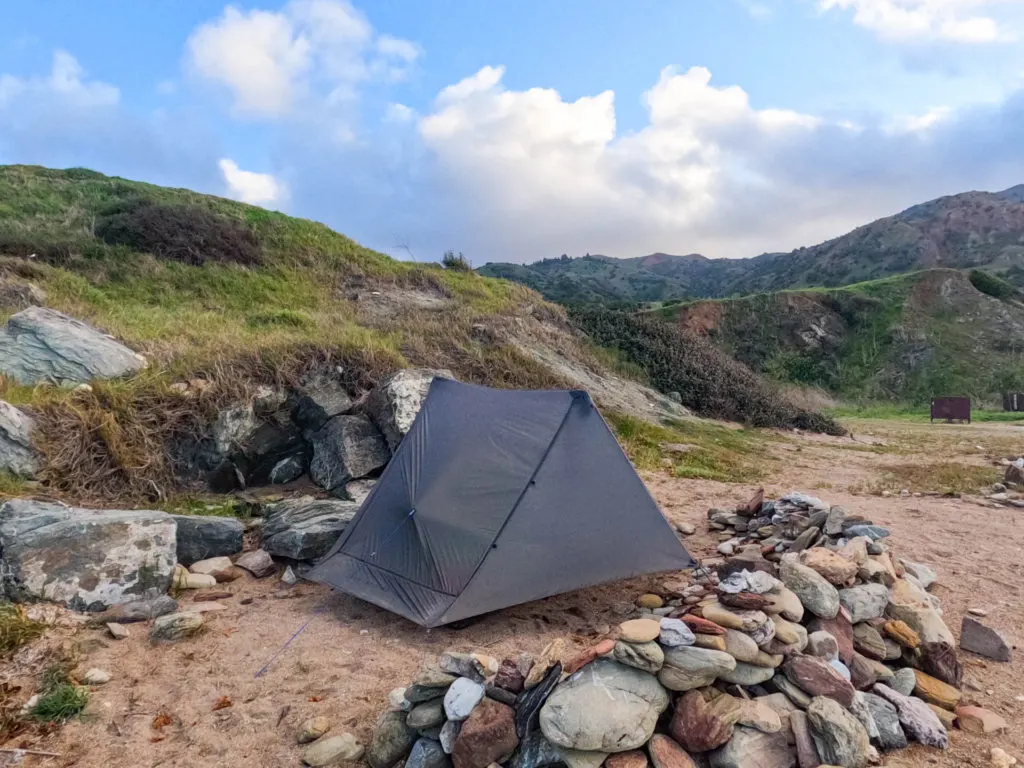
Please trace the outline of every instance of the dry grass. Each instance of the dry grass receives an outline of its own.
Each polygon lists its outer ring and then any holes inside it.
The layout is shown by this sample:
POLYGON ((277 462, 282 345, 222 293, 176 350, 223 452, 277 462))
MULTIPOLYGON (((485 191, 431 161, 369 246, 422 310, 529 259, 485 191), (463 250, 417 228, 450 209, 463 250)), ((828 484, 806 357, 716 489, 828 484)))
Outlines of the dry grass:
POLYGON ((0 603, 0 659, 9 659, 18 649, 40 637, 45 632, 45 625, 28 617, 23 606, 6 603, 0 603))
POLYGON ((905 489, 913 493, 933 493, 948 494, 973 493, 1000 480, 1000 474, 995 468, 948 461, 932 463, 908 463, 886 466, 881 478, 861 489, 862 492, 878 494, 885 492, 898 493, 905 489))

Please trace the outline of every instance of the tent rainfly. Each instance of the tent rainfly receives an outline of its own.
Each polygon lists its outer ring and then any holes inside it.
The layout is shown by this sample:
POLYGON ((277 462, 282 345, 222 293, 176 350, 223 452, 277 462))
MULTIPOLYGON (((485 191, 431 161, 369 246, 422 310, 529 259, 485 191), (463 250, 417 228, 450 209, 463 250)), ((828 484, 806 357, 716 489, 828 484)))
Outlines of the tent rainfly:
POLYGON ((638 575, 687 568, 694 564, 585 392, 497 390, 436 377, 413 424, 381 478, 337 543, 313 570, 311 577, 430 628, 506 607, 600 583, 638 575))

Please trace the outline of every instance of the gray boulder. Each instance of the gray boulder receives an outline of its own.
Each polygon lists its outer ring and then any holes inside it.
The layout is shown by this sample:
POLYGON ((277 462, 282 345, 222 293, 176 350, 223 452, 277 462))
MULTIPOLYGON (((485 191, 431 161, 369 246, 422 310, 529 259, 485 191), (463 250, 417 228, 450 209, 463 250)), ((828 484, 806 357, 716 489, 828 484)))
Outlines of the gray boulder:
POLYGON ((906 735, 924 745, 945 749, 949 748, 949 740, 947 731, 935 712, 921 699, 903 695, 881 683, 873 685, 872 692, 893 705, 897 711, 900 723, 906 735))
POLYGON ((34 425, 30 417, 10 404, 0 400, 0 472, 5 472, 24 477, 32 477, 39 470, 40 458, 31 441, 31 433, 34 425))
POLYGON ((839 594, 835 587, 814 570, 798 562, 796 554, 787 554, 782 557, 779 574, 785 586, 797 595, 806 609, 817 616, 828 619, 834 618, 838 613, 840 606, 839 594))
POLYGON ((658 679, 663 686, 674 691, 686 691, 711 685, 717 678, 736 669, 737 661, 731 654, 720 651, 689 646, 682 646, 666 650, 663 666, 658 675, 658 679))
POLYGON ((709 765, 714 768, 794 768, 796 764, 796 751, 789 746, 786 730, 781 730, 775 733, 764 733, 751 727, 737 726, 732 737, 726 744, 710 753, 709 765))
POLYGON ((359 506, 356 502, 336 500, 320 500, 307 496, 302 498, 284 500, 268 506, 262 532, 262 547, 272 555, 299 560, 315 560, 325 555, 334 544, 358 511, 359 506))
POLYGON ((63 505, 25 500, 12 500, 0 506, 0 597, 15 600, 34 598, 58 602, 76 610, 99 611, 111 606, 165 593, 170 586, 172 570, 176 562, 176 524, 173 517, 163 512, 144 510, 92 510, 72 508, 63 505))
POLYGON ((177 561, 186 566, 208 558, 234 555, 242 551, 244 527, 242 521, 232 517, 210 516, 171 515, 177 525, 177 561))
POLYGON ((555 688, 540 711, 540 727, 545 737, 556 747, 587 751, 618 752, 639 748, 652 737, 659 715, 668 707, 669 696, 653 676, 610 660, 600 659, 588 665, 555 688))
POLYGON ((876 741, 878 747, 886 751, 906 748, 908 744, 907 739, 900 725, 898 713, 894 705, 877 695, 870 693, 863 693, 864 699, 875 723, 878 734, 876 741))
POLYGON ((454 378, 453 374, 447 370, 415 369, 404 369, 392 375, 376 386, 368 396, 365 406, 367 412, 383 433, 391 450, 395 449, 409 430, 435 377, 454 378))
POLYGON ((10 317, 4 327, 0 329, 0 372, 21 384, 30 385, 46 382, 62 385, 74 385, 96 379, 114 379, 134 374, 146 366, 145 358, 106 335, 86 324, 53 310, 39 307, 30 307, 10 317))
POLYGON ((850 768, 865 768, 869 761, 870 745, 868 733, 858 719, 835 700, 824 697, 815 697, 807 710, 809 726, 822 763, 850 768))
POLYGON ((310 475, 317 484, 328 490, 342 489, 351 480, 367 476, 385 466, 390 458, 390 451, 384 437, 369 419, 360 415, 341 415, 330 420, 310 438, 313 445, 313 456, 310 468, 310 475))
POLYGON ((852 623, 857 624, 861 622, 882 617, 889 601, 889 589, 883 584, 872 583, 857 586, 839 591, 840 602, 850 614, 852 623))
POLYGON ((310 377, 301 383, 298 396, 296 397, 291 416, 294 423, 304 430, 311 432, 321 429, 329 419, 348 412, 353 406, 353 400, 340 382, 324 372, 310 377))

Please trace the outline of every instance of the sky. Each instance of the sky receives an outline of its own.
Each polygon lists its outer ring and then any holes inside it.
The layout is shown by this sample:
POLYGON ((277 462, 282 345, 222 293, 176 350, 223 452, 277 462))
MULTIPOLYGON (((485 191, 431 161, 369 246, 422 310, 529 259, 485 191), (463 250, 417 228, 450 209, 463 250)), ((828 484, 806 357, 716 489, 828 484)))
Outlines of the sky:
POLYGON ((0 162, 90 168, 109 174, 221 195, 322 222, 372 248, 406 259, 437 260, 447 248, 463 252, 474 265, 589 253, 628 257, 661 252, 733 258, 811 245, 924 200, 973 189, 998 190, 1024 182, 1024 0, 424 0, 126 3, 122 0, 7 0, 0 29, 0 162))

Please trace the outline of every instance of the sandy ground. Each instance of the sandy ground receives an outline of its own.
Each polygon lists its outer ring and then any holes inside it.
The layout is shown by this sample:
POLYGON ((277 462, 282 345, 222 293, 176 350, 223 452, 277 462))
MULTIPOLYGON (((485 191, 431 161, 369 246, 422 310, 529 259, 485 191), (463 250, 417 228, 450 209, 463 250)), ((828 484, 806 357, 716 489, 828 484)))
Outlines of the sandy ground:
MULTIPOLYGON (((391 688, 405 684, 421 665, 447 649, 480 649, 499 657, 521 650, 537 652, 550 640, 561 636, 582 649, 630 612, 632 600, 659 577, 646 577, 539 601, 486 616, 464 629, 425 630, 376 608, 308 583, 287 590, 275 580, 242 580, 226 586, 235 596, 224 602, 228 609, 211 616, 206 634, 174 646, 155 648, 147 644, 144 625, 130 625, 131 638, 117 643, 100 630, 80 629, 72 637, 84 653, 80 668, 101 667, 114 675, 110 684, 95 688, 85 717, 48 736, 32 739, 34 748, 61 753, 60 759, 27 757, 22 765, 99 767, 162 766, 267 768, 300 764, 295 729, 306 717, 326 715, 336 731, 349 730, 366 740, 391 688), (279 656, 274 655, 302 627, 304 631, 279 656), (171 724, 155 730, 153 721, 164 714, 171 724), (232 705, 214 710, 222 696, 232 705)), ((1023 637, 1024 512, 989 508, 966 499, 880 497, 855 493, 889 464, 953 459, 982 464, 1013 450, 1024 453, 1024 429, 1005 425, 938 426, 858 423, 860 441, 788 436, 768 446, 766 487, 769 498, 799 488, 891 527, 896 552, 932 565, 941 576, 933 591, 941 598, 948 624, 956 635, 968 607, 988 610, 987 621, 1016 643, 1023 637), (872 443, 901 446, 899 453, 875 453, 865 448, 872 443)), ((886 766, 987 766, 993 745, 1024 759, 1024 650, 1009 665, 962 655, 965 665, 965 699, 1000 712, 1011 724, 1011 732, 989 738, 954 732, 949 752, 915 748, 887 757, 886 766)), ((670 519, 697 524, 698 533, 686 541, 695 557, 712 556, 718 540, 706 532, 705 517, 708 506, 729 506, 748 497, 756 486, 676 479, 648 474, 648 486, 670 519)))

